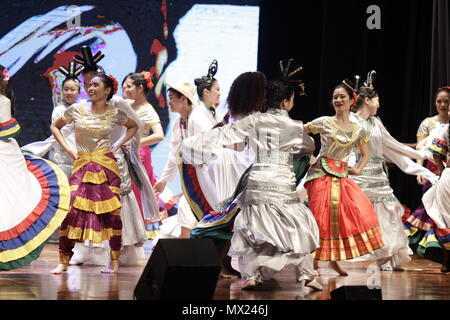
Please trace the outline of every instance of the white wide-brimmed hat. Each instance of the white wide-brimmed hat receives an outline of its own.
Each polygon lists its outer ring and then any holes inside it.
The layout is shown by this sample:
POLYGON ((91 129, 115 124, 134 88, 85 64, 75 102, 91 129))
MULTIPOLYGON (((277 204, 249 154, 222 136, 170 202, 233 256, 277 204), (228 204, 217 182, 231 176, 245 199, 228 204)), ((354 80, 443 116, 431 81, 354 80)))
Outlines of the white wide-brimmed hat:
POLYGON ((197 105, 196 96, 196 89, 193 84, 187 81, 181 81, 174 84, 168 83, 167 84, 168 88, 171 88, 183 94, 188 99, 191 101, 192 105, 197 105))

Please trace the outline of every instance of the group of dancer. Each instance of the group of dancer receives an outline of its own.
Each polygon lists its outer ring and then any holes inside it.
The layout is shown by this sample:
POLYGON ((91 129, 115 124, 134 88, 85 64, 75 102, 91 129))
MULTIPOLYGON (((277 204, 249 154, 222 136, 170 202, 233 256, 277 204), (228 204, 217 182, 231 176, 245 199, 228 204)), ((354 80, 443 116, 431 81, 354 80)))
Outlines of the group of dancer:
POLYGON ((128 74, 122 81, 123 97, 117 97, 118 81, 97 64, 103 56, 99 51, 94 57, 88 47, 82 47, 83 57, 77 56, 69 66, 59 68, 66 78, 63 82, 63 104, 54 108, 51 127, 52 137, 22 147, 23 155, 14 138, 21 130, 14 118, 14 99, 6 69, 1 65, 2 79, 0 86, 0 161, 5 182, 2 203, 8 213, 0 222, 0 269, 9 270, 24 266, 38 257, 48 238, 59 228, 59 265, 50 272, 57 274, 66 271, 70 263, 84 263, 95 256, 98 264, 106 265, 102 273, 117 273, 120 264, 132 264, 144 258, 143 245, 147 239, 144 225, 169 221, 161 194, 179 172, 183 194, 179 199, 177 216, 169 218, 180 228, 180 238, 213 238, 221 260, 223 278, 244 278, 242 289, 253 289, 288 265, 295 265, 296 281, 315 290, 323 290, 318 278, 319 261, 327 261, 332 269, 342 276, 349 275, 337 261, 374 260, 381 270, 398 271, 411 259, 411 242, 421 235, 419 248, 439 247, 443 273, 449 271, 450 174, 447 168, 449 161, 449 87, 440 88, 436 94, 437 118, 427 118, 419 129, 420 133, 416 149, 399 142, 389 134, 377 114, 380 99, 374 87, 375 71, 370 71, 363 85, 345 80, 333 89, 331 103, 335 116, 322 116, 307 123, 289 118, 296 94, 302 94, 303 84, 297 77, 302 68, 294 68, 294 59, 280 63, 280 76, 269 81, 262 72, 247 72, 238 76, 231 85, 227 99, 228 113, 221 119, 215 109, 220 105, 220 83, 215 77, 219 63, 214 59, 206 75, 192 82, 166 83, 170 112, 179 113, 171 129, 169 158, 158 179, 152 167, 150 147, 165 138, 158 115, 146 98, 153 86, 152 77, 148 72, 128 74), (423 206, 410 215, 394 194, 389 182, 386 159, 408 174, 418 176, 418 182, 430 185, 423 197, 423 206), (22 205, 14 205, 14 189, 29 193, 22 205), (314 156, 315 142, 311 135, 320 134, 321 149, 314 156), (77 100, 82 88, 80 75, 89 100, 77 100), (301 201, 297 189, 306 188, 307 202, 301 201), (233 257, 237 259, 238 271, 230 264, 233 257), (424 161, 435 164, 435 168, 422 166, 424 161), (51 149, 50 161, 41 158, 51 149))

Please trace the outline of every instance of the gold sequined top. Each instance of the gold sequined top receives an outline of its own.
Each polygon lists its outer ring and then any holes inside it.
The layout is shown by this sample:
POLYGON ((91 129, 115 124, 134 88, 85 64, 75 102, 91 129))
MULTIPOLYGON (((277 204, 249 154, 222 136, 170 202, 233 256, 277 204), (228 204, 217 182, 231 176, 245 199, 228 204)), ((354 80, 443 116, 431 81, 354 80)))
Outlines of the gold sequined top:
POLYGON ((416 136, 419 137, 428 137, 433 130, 442 128, 447 123, 442 124, 438 121, 433 118, 435 117, 428 117, 423 120, 419 126, 416 136))
POLYGON ((87 102, 82 102, 71 105, 63 114, 62 118, 66 123, 70 123, 74 122, 75 138, 78 152, 87 152, 111 147, 111 143, 110 136, 112 131, 115 126, 121 126, 125 124, 128 118, 126 113, 113 106, 108 105, 107 109, 102 114, 93 113, 91 110, 91 104, 87 102))
POLYGON ((142 106, 136 111, 136 113, 144 125, 144 127, 141 131, 141 138, 143 138, 148 137, 151 133, 151 127, 155 124, 160 123, 160 119, 157 113, 151 104, 146 104, 142 106))
POLYGON ((354 122, 347 128, 342 128, 338 126, 333 117, 323 116, 310 122, 305 125, 312 134, 321 134, 321 149, 318 157, 326 157, 347 162, 354 146, 357 146, 363 143, 368 143, 369 138, 365 130, 361 126, 354 122))

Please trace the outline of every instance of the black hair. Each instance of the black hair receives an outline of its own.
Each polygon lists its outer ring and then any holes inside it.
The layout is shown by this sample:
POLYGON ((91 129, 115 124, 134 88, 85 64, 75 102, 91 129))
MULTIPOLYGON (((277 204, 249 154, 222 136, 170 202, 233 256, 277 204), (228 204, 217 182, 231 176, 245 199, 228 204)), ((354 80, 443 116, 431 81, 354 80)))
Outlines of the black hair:
POLYGON ((7 81, 7 82, 3 80, 3 73, 6 68, 2 65, 0 63, 0 94, 1 94, 5 96, 10 100, 11 106, 11 113, 12 117, 16 117, 16 102, 15 95, 12 89, 10 82, 11 80, 7 81))
POLYGON ((211 90, 212 87, 217 80, 215 78, 211 78, 208 76, 204 76, 200 78, 196 78, 194 81, 194 85, 195 84, 197 88, 196 87, 197 93, 198 95, 201 100, 203 99, 203 94, 205 89, 210 90, 211 90))
MULTIPOLYGON (((350 100, 354 99, 354 90, 352 89, 354 85, 353 84, 352 82, 346 79, 345 82, 349 85, 347 85, 343 83, 338 84, 333 90, 333 92, 338 89, 343 88, 348 95, 350 99, 350 100)), ((355 106, 356 102, 355 100, 353 103, 353 107, 351 107, 351 109, 355 106)), ((332 99, 330 103, 332 106, 332 99)))
POLYGON ((277 79, 276 80, 272 80, 268 82, 267 89, 267 106, 270 108, 275 108, 279 109, 281 104, 283 100, 291 98, 295 93, 295 89, 294 85, 290 82, 285 80, 277 79))
POLYGON ((81 85, 78 79, 69 77, 67 78, 65 78, 62 83, 62 87, 64 87, 65 83, 70 80, 75 82, 78 86, 78 90, 80 93, 81 89, 81 85))
POLYGON ((243 116, 248 115, 254 112, 262 111, 265 109, 266 99, 266 93, 267 79, 264 73, 256 71, 258 72, 247 72, 243 73, 236 78, 231 85, 227 100, 228 107, 230 114, 234 117, 238 115, 243 116))
POLYGON ((103 73, 104 75, 105 71, 104 68, 101 66, 96 66, 96 68, 95 69, 91 68, 87 68, 85 67, 81 72, 83 76, 88 73, 92 72, 96 74, 97 75, 103 73))
MULTIPOLYGON (((448 93, 447 94, 449 97, 450 99, 450 87, 442 87, 438 89, 435 96, 435 100, 436 100, 438 95, 442 92, 448 93)), ((449 138, 450 136, 450 117, 448 123, 449 125, 448 132, 449 138)))
POLYGON ((359 109, 359 108, 363 106, 365 98, 373 99, 374 98, 378 96, 378 92, 374 89, 370 87, 361 86, 358 92, 357 102, 356 100, 356 106, 354 109, 355 111, 359 109))
MULTIPOLYGON (((127 79, 133 80, 132 81, 135 86, 141 86, 141 84, 146 95, 149 93, 150 89, 147 85, 147 83, 144 77, 141 73, 134 73, 132 72, 127 75, 124 78, 121 84, 123 87, 123 85, 127 79)), ((153 76, 151 76, 153 82, 153 76)))
POLYGON ((109 100, 113 97, 116 92, 115 93, 115 88, 114 81, 109 77, 103 73, 100 73, 95 76, 101 79, 106 89, 107 88, 111 88, 111 90, 107 98, 107 100, 109 100))

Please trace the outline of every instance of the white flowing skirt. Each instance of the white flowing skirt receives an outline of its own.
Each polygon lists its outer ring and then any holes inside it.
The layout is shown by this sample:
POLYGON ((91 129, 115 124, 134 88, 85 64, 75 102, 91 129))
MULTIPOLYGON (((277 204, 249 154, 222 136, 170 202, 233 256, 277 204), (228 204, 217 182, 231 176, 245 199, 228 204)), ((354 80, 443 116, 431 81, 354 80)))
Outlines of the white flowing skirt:
POLYGON ((404 213, 404 208, 394 194, 386 174, 381 163, 368 163, 360 175, 350 176, 366 194, 373 204, 381 229, 384 246, 380 249, 372 253, 351 261, 369 260, 377 260, 380 266, 386 264, 392 267, 397 267, 410 261, 410 257, 413 253, 409 246, 408 237, 403 227, 402 217, 404 213))
POLYGON ((439 181, 428 190, 423 196, 422 201, 427 212, 430 217, 436 224, 438 228, 450 228, 450 168, 446 168, 443 172, 439 181))
POLYGON ((319 231, 313 213, 304 205, 299 202, 295 188, 295 177, 293 172, 286 167, 280 166, 271 166, 255 164, 250 172, 247 187, 238 198, 238 203, 241 209, 235 220, 234 229, 229 255, 233 257, 238 257, 239 269, 244 279, 252 278, 258 280, 270 277, 288 265, 299 265, 305 257, 315 251, 319 246, 319 231))

